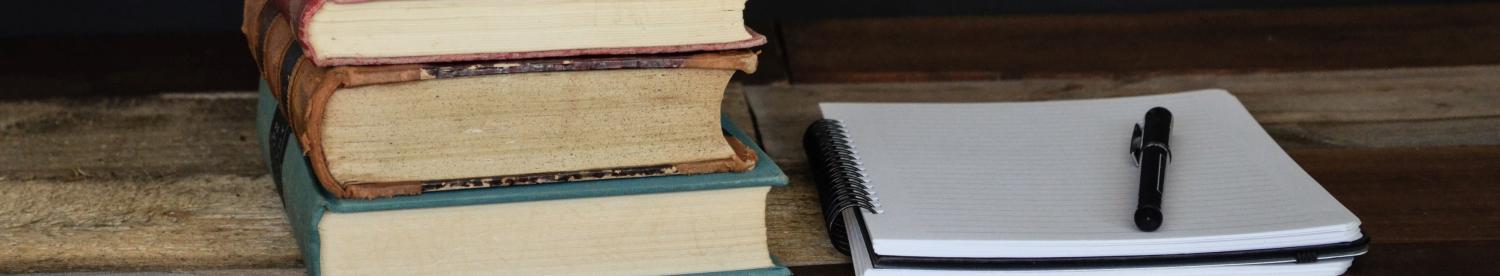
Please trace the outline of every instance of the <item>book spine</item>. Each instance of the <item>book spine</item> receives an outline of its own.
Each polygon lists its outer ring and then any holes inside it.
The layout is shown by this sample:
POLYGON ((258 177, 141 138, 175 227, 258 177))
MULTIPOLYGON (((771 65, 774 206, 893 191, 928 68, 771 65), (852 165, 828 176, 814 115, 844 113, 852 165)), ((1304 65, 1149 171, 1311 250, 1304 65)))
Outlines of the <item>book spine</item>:
POLYGON ((281 198, 286 216, 307 268, 308 275, 319 275, 319 236, 316 227, 327 207, 328 201, 318 190, 318 181, 311 175, 311 170, 298 142, 293 139, 289 124, 277 109, 277 102, 272 96, 265 81, 261 81, 259 107, 257 113, 257 139, 270 171, 278 194, 281 198))
POLYGON ((264 80, 260 80, 261 92, 256 120, 257 132, 257 139, 262 152, 262 156, 266 163, 276 185, 275 188, 278 195, 283 195, 282 182, 282 174, 287 147, 292 137, 290 124, 282 113, 277 111, 278 104, 270 94, 264 80))
POLYGON ((241 31, 245 34, 251 55, 255 60, 264 79, 269 82, 277 99, 282 99, 290 70, 302 56, 302 48, 296 43, 295 28, 287 11, 292 10, 286 5, 300 4, 287 1, 273 0, 246 0, 241 31))
POLYGON ((805 133, 803 142, 808 159, 813 168, 813 173, 830 240, 835 248, 845 255, 849 254, 849 244, 843 217, 847 213, 858 215, 882 213, 879 199, 859 157, 857 146, 851 141, 841 122, 829 119, 823 119, 812 124, 805 133))
MULTIPOLYGON (((303 9, 315 8, 323 2, 316 0, 246 0, 242 30, 272 100, 277 103, 277 110, 288 124, 288 128, 304 150, 297 155, 307 155, 319 183, 331 193, 344 197, 353 197, 355 193, 336 181, 329 175, 320 142, 321 130, 320 124, 325 107, 334 90, 351 85, 410 81, 422 79, 422 70, 416 65, 371 67, 367 68, 321 67, 314 65, 304 53, 304 48, 298 41, 296 28, 297 16, 307 14, 303 9)), ((383 192, 413 194, 418 193, 411 183, 390 183, 383 192)))
MULTIPOLYGON (((320 89, 334 90, 341 81, 336 77, 325 76, 329 69, 311 65, 303 55, 302 48, 297 42, 290 12, 299 12, 304 2, 295 0, 246 0, 242 27, 252 56, 259 68, 263 83, 263 89, 268 90, 270 100, 277 107, 272 113, 277 113, 285 121, 294 138, 300 140, 302 146, 314 151, 299 152, 298 156, 308 154, 317 157, 314 161, 321 161, 320 145, 308 134, 310 118, 321 118, 321 107, 314 104, 317 95, 327 93, 315 93, 320 89)), ((328 176, 319 175, 328 189, 336 194, 348 193, 328 176)), ((272 156, 267 156, 269 163, 277 162, 272 156)), ((322 163, 314 162, 316 166, 322 163)))

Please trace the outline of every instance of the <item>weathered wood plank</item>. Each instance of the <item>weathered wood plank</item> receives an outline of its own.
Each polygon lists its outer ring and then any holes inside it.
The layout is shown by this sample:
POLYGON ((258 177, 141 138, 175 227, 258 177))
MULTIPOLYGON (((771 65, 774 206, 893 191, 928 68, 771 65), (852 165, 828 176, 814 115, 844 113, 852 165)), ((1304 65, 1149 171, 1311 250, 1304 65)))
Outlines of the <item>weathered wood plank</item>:
MULTIPOLYGON (((822 101, 887 102, 938 102, 1025 101, 1108 97, 1164 93, 1207 88, 1224 88, 1235 94, 1279 142, 1288 147, 1359 147, 1485 145, 1500 144, 1500 107, 1500 70, 1500 66, 1461 67, 1228 75, 1200 75, 1166 76, 1135 79, 1080 78, 1032 79, 1011 81, 765 86, 748 87, 752 107, 761 123, 791 123, 805 126, 812 121, 787 121, 779 118, 818 118, 816 103, 822 101)), ((772 133, 763 127, 762 138, 769 141, 792 138, 775 136, 801 133, 772 133)), ((774 143, 767 143, 771 152, 787 152, 774 143)))
POLYGON ((260 159, 256 144, 254 122, 255 105, 253 93, 242 93, 237 96, 210 97, 197 99, 180 99, 169 97, 150 97, 6 102, 0 105, 0 157, 0 177, 15 179, 34 179, 137 178, 170 177, 209 173, 247 176, 264 174, 265 167, 260 159))
POLYGON ((1500 186, 1495 185, 1500 176, 1500 147, 1490 146, 1470 147, 1436 147, 1368 149, 1297 149, 1288 152, 1298 163, 1344 205, 1361 218, 1364 233, 1384 243, 1407 243, 1465 241, 1500 241, 1500 186))
POLYGON ((1382 122, 1360 123, 1293 123, 1263 124, 1264 128, 1285 148, 1338 147, 1411 147, 1465 145, 1491 145, 1500 143, 1500 132, 1496 131, 1500 123, 1500 118, 1484 117, 1478 118, 1382 122))
POLYGON ((1472 4, 1404 5, 1254 10, 1187 11, 1120 14, 1036 15, 980 17, 917 17, 844 19, 783 22, 782 33, 792 83, 1017 79, 1044 76, 1092 75, 1129 76, 1160 73, 1290 71, 1490 64, 1500 62, 1500 52, 1493 50, 1500 40, 1500 4, 1480 3, 1472 4))
POLYGON ((1494 257, 1500 250, 1500 242, 1492 241, 1478 241, 1419 243, 1402 244, 1382 243, 1377 240, 1371 244, 1370 253, 1357 259, 1354 266, 1349 271, 1348 275, 1494 275, 1494 257))
MULTIPOLYGON (((772 156, 785 172, 790 180, 789 186, 772 189, 767 201, 767 225, 771 254, 781 259, 785 264, 794 266, 814 264, 846 263, 850 260, 833 249, 828 239, 815 188, 812 184, 812 176, 805 158, 783 158, 772 156)), ((785 141, 766 141, 774 143, 782 143, 785 141)))
POLYGON ((299 259, 269 178, 265 174, 254 139, 254 93, 231 93, 180 97, 176 96, 0 102, 0 185, 0 230, 0 272, 38 271, 178 269, 241 267, 282 267, 295 265, 299 259))
POLYGON ((0 273, 83 270, 96 271, 199 269, 242 267, 284 267, 296 265, 299 258, 269 176, 251 177, 220 175, 202 175, 165 179, 0 180, 0 217, 0 249, 0 273))

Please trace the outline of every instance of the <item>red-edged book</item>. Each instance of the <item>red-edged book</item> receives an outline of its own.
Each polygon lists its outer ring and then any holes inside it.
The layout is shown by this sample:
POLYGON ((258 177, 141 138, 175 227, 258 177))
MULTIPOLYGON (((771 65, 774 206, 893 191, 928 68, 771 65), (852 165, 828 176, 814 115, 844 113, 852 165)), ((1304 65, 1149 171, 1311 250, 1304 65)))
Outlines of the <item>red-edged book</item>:
POLYGON ((532 0, 526 1, 446 0, 418 1, 369 0, 247 0, 244 27, 262 29, 245 32, 261 33, 275 24, 291 24, 306 56, 317 66, 398 64, 517 59, 590 55, 628 55, 740 49, 763 45, 766 39, 743 25, 744 0, 633 0, 611 1, 532 0))

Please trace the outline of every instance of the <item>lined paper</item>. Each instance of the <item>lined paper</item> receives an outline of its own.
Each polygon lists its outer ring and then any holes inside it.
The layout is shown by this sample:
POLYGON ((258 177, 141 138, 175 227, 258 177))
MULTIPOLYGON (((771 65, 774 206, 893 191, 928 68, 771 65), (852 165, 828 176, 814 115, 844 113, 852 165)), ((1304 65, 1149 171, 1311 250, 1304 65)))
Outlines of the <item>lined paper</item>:
POLYGON ((1233 96, 1219 89, 1163 95, 1091 100, 1003 103, 890 104, 822 103, 823 117, 843 121, 884 212, 864 216, 876 252, 885 255, 949 257, 1048 257, 1188 253, 1285 247, 1289 244, 1324 244, 1359 239, 1358 220, 1331 197, 1281 150, 1233 96), (1172 162, 1168 168, 1163 204, 1164 224, 1157 232, 1139 232, 1133 223, 1139 174, 1128 152, 1132 127, 1151 106, 1167 107, 1175 116, 1171 140, 1172 162))

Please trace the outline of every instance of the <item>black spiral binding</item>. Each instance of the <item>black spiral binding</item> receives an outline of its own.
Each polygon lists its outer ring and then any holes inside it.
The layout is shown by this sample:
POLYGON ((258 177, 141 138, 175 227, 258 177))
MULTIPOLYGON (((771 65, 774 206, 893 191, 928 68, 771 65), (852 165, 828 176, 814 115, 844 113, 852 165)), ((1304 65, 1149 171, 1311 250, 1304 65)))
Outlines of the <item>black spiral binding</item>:
POLYGON ((848 238, 842 214, 848 209, 857 209, 877 214, 881 212, 879 201, 859 158, 856 146, 851 143, 842 123, 836 120, 824 119, 813 123, 806 131, 803 143, 812 168, 829 237, 835 248, 845 254, 849 254, 848 238))

